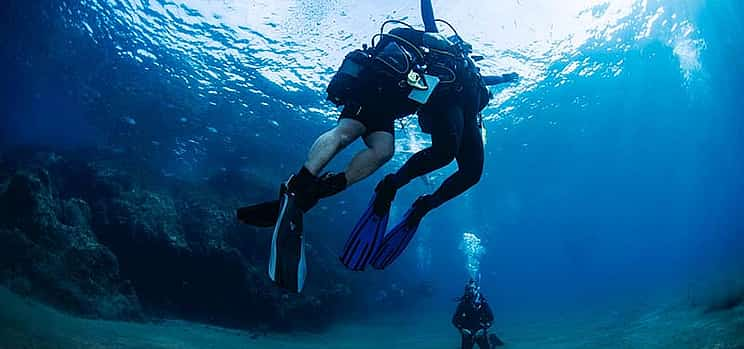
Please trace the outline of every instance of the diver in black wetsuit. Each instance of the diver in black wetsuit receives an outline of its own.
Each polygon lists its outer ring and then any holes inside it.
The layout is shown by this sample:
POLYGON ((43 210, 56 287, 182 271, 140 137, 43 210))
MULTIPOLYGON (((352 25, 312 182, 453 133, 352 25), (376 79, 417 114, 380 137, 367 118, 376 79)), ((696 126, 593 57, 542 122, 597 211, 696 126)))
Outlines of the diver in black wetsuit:
POLYGON ((399 257, 413 237, 423 217, 429 212, 474 186, 481 178, 484 161, 481 112, 489 102, 491 95, 486 86, 515 80, 519 77, 515 73, 483 78, 471 55, 472 47, 463 40, 449 23, 441 20, 435 20, 430 0, 421 0, 421 7, 426 31, 421 32, 410 27, 394 29, 382 39, 398 42, 405 47, 413 47, 418 54, 418 67, 427 82, 431 80, 435 84, 428 99, 417 111, 421 128, 425 132, 431 134, 431 146, 415 154, 395 173, 387 175, 376 187, 371 206, 365 211, 348 238, 340 258, 343 264, 353 270, 361 271, 368 262, 376 269, 384 269, 399 257), (419 197, 397 225, 389 233, 385 233, 391 205, 398 190, 414 179, 446 166, 455 159, 459 169, 443 182, 433 194, 419 197), (445 23, 456 33, 448 39, 438 32, 436 22, 445 23))
MULTIPOLYGON (((391 202, 397 190, 416 178, 441 168, 456 160, 458 165, 458 171, 448 178, 444 182, 433 194, 421 196, 415 205, 409 225, 417 225, 421 218, 432 209, 461 194, 478 182, 482 174, 484 155, 482 139, 480 113, 488 103, 491 95, 485 86, 515 81, 519 77, 516 73, 494 76, 482 77, 474 61, 468 56, 471 47, 457 36, 452 40, 462 51, 462 61, 448 67, 454 71, 454 81, 448 86, 440 85, 427 104, 421 107, 417 112, 422 130, 431 134, 432 146, 416 153, 395 173, 387 176, 379 185, 377 191, 382 198, 391 202)), ((399 34, 414 42, 427 40, 419 37, 438 33, 430 0, 422 0, 422 10, 426 32, 409 35, 399 34)), ((428 62, 432 69, 444 64, 435 61, 428 62)))
POLYGON ((479 291, 479 288, 474 280, 471 279, 466 285, 464 295, 459 299, 459 303, 452 319, 452 323, 460 332, 462 336, 461 349, 472 349, 476 343, 482 349, 491 349, 496 346, 500 346, 504 344, 496 335, 487 333, 494 319, 492 311, 486 300, 479 291))

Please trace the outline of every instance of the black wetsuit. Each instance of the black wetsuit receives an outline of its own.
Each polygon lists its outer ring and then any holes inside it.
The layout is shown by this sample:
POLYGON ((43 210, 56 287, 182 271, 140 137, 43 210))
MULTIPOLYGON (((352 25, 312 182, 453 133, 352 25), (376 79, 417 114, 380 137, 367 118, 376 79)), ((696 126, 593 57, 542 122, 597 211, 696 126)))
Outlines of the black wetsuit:
MULTIPOLYGON (((394 176, 396 190, 418 177, 441 168, 457 159, 458 171, 445 180, 431 197, 429 209, 434 208, 461 194, 478 182, 482 174, 484 159, 484 150, 478 113, 488 104, 489 95, 486 85, 472 61, 467 58, 460 58, 447 67, 455 72, 455 82, 443 82, 438 86, 428 103, 419 108, 418 112, 420 124, 424 131, 431 134, 432 146, 415 154, 404 164, 394 176)), ((397 29, 396 33, 417 44, 421 44, 423 33, 406 29, 397 29)), ((437 62, 427 62, 434 69, 437 62)))
POLYGON ((422 107, 418 114, 424 124, 429 123, 432 142, 431 146, 413 155, 401 168, 397 173, 399 183, 407 183, 413 179, 441 168, 456 160, 458 165, 458 171, 445 180, 432 196, 434 208, 461 194, 478 182, 481 178, 484 162, 484 149, 478 115, 480 110, 473 106, 479 103, 479 96, 469 87, 465 87, 463 91, 447 98, 438 99, 422 107))
POLYGON ((461 300, 453 316, 452 323, 462 333, 462 349, 472 349, 476 343, 482 349, 491 349, 493 343, 490 342, 487 332, 491 325, 494 318, 490 307, 482 296, 478 296, 482 298, 477 305, 471 298, 465 298, 461 300), (468 330, 469 332, 464 331, 462 330, 468 330))

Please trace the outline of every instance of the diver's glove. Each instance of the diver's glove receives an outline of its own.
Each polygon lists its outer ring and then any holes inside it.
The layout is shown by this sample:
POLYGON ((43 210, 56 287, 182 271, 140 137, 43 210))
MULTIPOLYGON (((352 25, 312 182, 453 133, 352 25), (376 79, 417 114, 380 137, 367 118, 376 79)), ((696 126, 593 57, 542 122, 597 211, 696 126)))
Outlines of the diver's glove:
POLYGON ((466 336, 472 336, 472 332, 468 329, 461 329, 461 333, 466 336))
POLYGON ((482 76, 483 83, 487 86, 491 86, 515 81, 519 79, 519 75, 516 73, 508 73, 508 74, 489 76, 482 76))
POLYGON ((517 81, 520 77, 516 72, 512 72, 512 73, 503 74, 501 77, 503 82, 510 82, 517 81))

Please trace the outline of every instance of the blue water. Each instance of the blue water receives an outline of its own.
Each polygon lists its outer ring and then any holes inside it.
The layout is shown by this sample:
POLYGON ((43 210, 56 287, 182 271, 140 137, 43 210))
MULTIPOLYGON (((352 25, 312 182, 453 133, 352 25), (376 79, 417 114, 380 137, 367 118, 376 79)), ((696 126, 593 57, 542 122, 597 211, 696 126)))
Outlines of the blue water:
MULTIPOLYGON (((470 231, 480 238, 483 254, 478 258, 482 287, 501 320, 526 314, 547 314, 635 302, 661 302, 683 296, 693 287, 720 279, 741 279, 744 271, 744 220, 742 216, 744 165, 743 76, 740 65, 744 47, 743 5, 740 1, 669 0, 561 1, 540 0, 455 2, 434 0, 437 16, 449 19, 486 59, 481 64, 485 73, 519 72, 523 79, 517 84, 492 89, 496 96, 485 112, 487 133, 485 174, 477 187, 428 215, 418 235, 402 259, 384 274, 385 282, 423 280, 435 284, 442 309, 449 309, 469 274, 462 234, 470 231)), ((94 146, 145 161, 162 177, 198 182, 221 171, 236 171, 271 186, 297 169, 316 136, 333 125, 338 112, 325 102, 324 88, 345 53, 367 41, 385 19, 403 19, 419 24, 418 2, 331 0, 304 1, 162 0, 43 0, 8 4, 2 52, 4 70, 0 145, 7 150, 20 144, 37 144, 56 150, 94 146)), ((361 212, 376 182, 429 142, 413 121, 398 127, 395 159, 371 178, 325 202, 308 217, 328 217, 334 227, 318 227, 312 240, 338 252, 348 230, 361 212)), ((421 192, 433 190, 455 167, 448 167, 431 175, 427 183, 417 180, 399 194, 393 213, 397 218, 421 192)), ((348 149, 328 167, 339 170, 354 152, 348 149)))

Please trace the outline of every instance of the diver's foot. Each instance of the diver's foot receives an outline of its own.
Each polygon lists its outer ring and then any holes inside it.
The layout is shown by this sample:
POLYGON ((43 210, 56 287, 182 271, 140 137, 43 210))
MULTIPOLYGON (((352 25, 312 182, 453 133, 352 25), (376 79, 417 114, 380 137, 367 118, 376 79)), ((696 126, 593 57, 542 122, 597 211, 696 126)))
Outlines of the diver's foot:
POLYGON ((495 334, 489 334, 489 341, 491 345, 492 348, 501 347, 499 346, 504 346, 504 342, 495 334))
MULTIPOLYGON (((346 189, 347 185, 347 181, 344 173, 326 173, 319 178, 311 175, 306 171, 301 171, 295 176, 291 177, 287 185, 281 185, 279 196, 284 195, 288 187, 293 188, 293 194, 301 196, 300 205, 303 212, 306 212, 316 205, 320 199, 334 195, 346 189)), ((239 208, 237 211, 237 218, 241 223, 260 227, 271 227, 275 225, 278 219, 280 207, 280 200, 273 200, 255 205, 239 208)))
POLYGON ((298 207, 305 213, 317 205, 320 199, 335 195, 346 189, 348 184, 345 173, 334 173, 328 172, 318 177, 313 175, 303 167, 301 171, 290 179, 287 184, 288 191, 295 195, 298 207))
POLYGON ((328 197, 335 195, 345 190, 348 186, 348 181, 344 172, 336 173, 331 172, 327 172, 320 176, 319 179, 320 189, 318 193, 318 197, 322 199, 328 197))
POLYGON ((391 205, 396 195, 398 188, 395 175, 393 174, 389 174, 383 178, 383 180, 379 182, 375 189, 376 195, 373 205, 374 205, 374 212, 379 216, 383 216, 387 212, 389 212, 391 205))
POLYGON ((406 223, 409 227, 417 227, 420 223, 424 216, 434 208, 436 207, 433 196, 429 195, 423 195, 416 200, 413 205, 411 214, 408 219, 406 223))

